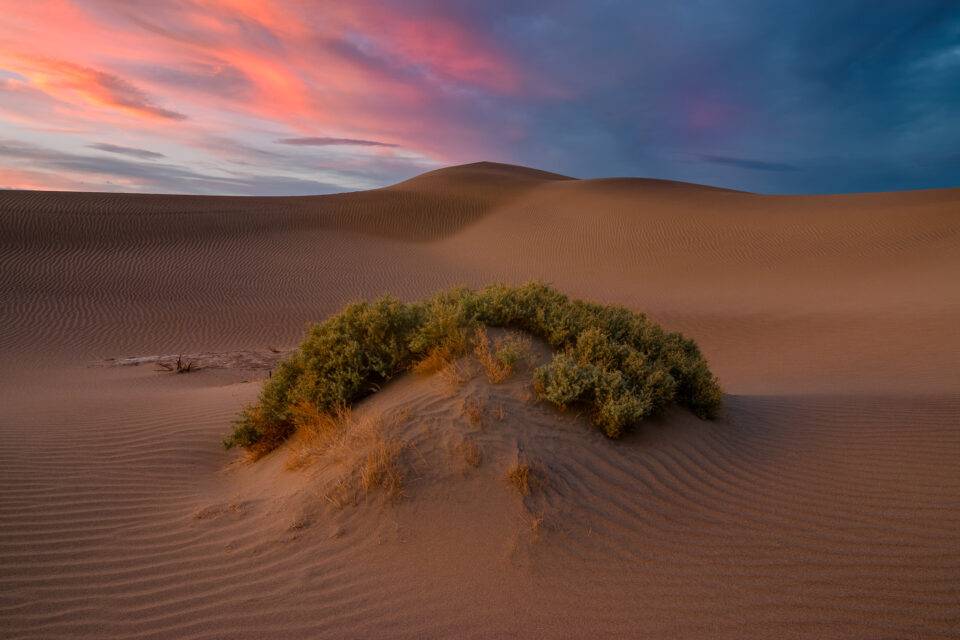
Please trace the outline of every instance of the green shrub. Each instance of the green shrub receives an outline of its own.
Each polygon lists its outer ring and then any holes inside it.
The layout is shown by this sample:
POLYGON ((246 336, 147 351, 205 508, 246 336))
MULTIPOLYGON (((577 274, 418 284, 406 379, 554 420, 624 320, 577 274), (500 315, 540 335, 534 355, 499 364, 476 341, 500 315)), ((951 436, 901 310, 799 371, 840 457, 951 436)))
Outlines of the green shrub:
POLYGON ((422 323, 422 309, 416 305, 407 305, 387 296, 375 302, 353 304, 323 323, 313 326, 298 350, 289 360, 282 362, 264 387, 257 405, 246 409, 236 423, 234 433, 223 443, 228 447, 238 445, 254 451, 274 448, 291 435, 293 428, 290 412, 292 407, 305 402, 323 411, 350 404, 372 391, 408 366, 411 356, 410 333, 422 323))
MULTIPOLYGON (((720 387, 694 342, 677 333, 668 333, 642 315, 620 306, 605 306, 574 300, 543 284, 531 283, 518 287, 493 285, 477 291, 464 288, 451 289, 422 302, 406 304, 388 296, 372 303, 354 303, 322 323, 313 326, 297 352, 279 366, 263 388, 257 404, 244 410, 235 424, 234 432, 223 442, 227 447, 241 446, 256 454, 274 449, 295 431, 291 408, 306 403, 322 412, 353 404, 396 375, 428 359, 445 359, 465 353, 469 337, 485 326, 511 327, 537 336, 557 350, 552 361, 534 371, 534 385, 540 398, 562 408, 579 403, 590 409, 594 424, 610 437, 616 437, 673 402, 704 418, 714 418, 723 399, 720 387)), ((507 370, 521 359, 523 347, 506 340, 491 355, 507 370)))
POLYGON ((537 369, 534 374, 534 385, 539 397, 552 403, 561 408, 565 408, 570 405, 588 399, 588 393, 596 388, 598 369, 592 364, 579 362, 571 353, 561 353, 556 355, 550 363, 537 369))

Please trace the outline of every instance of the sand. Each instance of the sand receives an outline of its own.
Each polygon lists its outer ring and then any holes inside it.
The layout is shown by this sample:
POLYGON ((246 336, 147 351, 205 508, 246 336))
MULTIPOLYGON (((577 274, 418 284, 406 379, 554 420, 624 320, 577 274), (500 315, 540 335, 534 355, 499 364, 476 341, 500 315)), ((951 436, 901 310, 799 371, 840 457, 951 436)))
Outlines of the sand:
POLYGON ((382 190, 318 197, 246 198, 0 191, 0 548, 0 636, 5 638, 634 637, 960 638, 960 190, 805 197, 763 196, 678 183, 637 179, 576 180, 520 167, 482 163, 440 170, 382 190), (403 432, 419 453, 400 501, 374 497, 340 508, 323 499, 321 471, 285 469, 286 450, 250 465, 218 444, 241 406, 254 400, 267 369, 301 338, 306 323, 322 319, 349 301, 389 293, 410 300, 454 284, 519 283, 536 277, 580 298, 629 305, 698 341, 727 393, 722 418, 709 423, 675 410, 622 441, 611 442, 586 428, 584 419, 531 402, 521 378, 493 387, 477 375, 451 393, 432 376, 405 377, 361 405, 358 412, 407 411, 403 432), (524 499, 503 478, 519 447, 544 470, 545 484, 524 499), (184 353, 206 366, 186 376, 157 371, 152 361, 184 353), (466 439, 483 449, 481 466, 461 465, 454 454, 466 439), (479 398, 492 413, 475 425, 462 416, 467 398, 479 398))

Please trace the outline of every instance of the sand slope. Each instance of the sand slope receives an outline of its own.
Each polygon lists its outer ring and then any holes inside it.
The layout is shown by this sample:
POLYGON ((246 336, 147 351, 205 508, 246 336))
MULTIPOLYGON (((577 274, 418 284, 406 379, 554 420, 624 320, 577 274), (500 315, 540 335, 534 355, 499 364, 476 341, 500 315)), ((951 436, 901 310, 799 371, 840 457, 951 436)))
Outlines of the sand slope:
POLYGON ((219 198, 0 191, 0 358, 0 595, 2 637, 461 637, 624 635, 707 637, 960 637, 960 364, 960 190, 821 197, 774 197, 640 179, 575 180, 519 167, 482 163, 437 171, 382 190, 305 198, 219 198), (410 299, 452 284, 543 279, 574 295, 630 305, 698 340, 729 395, 724 418, 708 424, 677 411, 623 442, 611 443, 585 429, 575 416, 557 416, 525 400, 518 381, 497 389, 476 378, 450 398, 428 379, 409 379, 373 400, 422 417, 424 459, 439 460, 463 437, 478 438, 488 453, 481 468, 467 472, 433 463, 396 506, 372 502, 338 511, 310 498, 310 482, 275 459, 239 468, 217 443, 239 406, 254 399, 263 370, 210 369, 186 376, 155 373, 150 366, 90 366, 110 357, 280 349, 297 343, 304 327, 353 299, 389 293, 410 299), (548 468, 552 482, 526 502, 513 495, 501 476, 518 441, 548 468), (505 405, 507 419, 481 427, 464 424, 457 411, 464 393, 505 405), (533 537, 527 519, 542 511, 547 525, 533 537))

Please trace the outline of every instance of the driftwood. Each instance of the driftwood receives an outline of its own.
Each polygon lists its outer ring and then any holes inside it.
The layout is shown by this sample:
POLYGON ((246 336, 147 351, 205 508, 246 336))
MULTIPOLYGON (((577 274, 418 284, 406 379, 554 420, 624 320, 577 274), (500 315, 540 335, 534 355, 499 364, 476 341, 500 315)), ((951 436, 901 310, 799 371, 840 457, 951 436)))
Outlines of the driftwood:
POLYGON ((184 362, 182 355, 179 354, 174 365, 157 361, 157 365, 166 371, 178 373, 176 374, 187 373, 199 370, 199 367, 194 367, 194 361, 184 362))

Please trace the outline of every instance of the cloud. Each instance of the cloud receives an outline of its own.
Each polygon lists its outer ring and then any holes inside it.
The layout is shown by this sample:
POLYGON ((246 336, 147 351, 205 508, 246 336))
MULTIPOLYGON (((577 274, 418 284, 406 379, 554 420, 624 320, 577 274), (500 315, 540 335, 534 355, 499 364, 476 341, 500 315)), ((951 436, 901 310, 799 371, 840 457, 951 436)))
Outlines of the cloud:
MULTIPOLYGON (((90 156, 62 151, 10 140, 0 140, 0 165, 5 160, 13 160, 34 178, 42 172, 53 172, 49 177, 52 184, 68 181, 74 184, 94 184, 108 191, 145 191, 175 193, 213 194, 230 193, 241 195, 309 195, 344 191, 343 187, 333 183, 280 175, 260 174, 246 174, 238 172, 206 173, 168 163, 142 162, 120 158, 90 156)), ((21 188, 28 186, 35 189, 36 184, 20 184, 21 188)))
POLYGON ((250 98, 252 90, 251 81, 243 72, 227 62, 222 60, 188 62, 174 66, 146 65, 134 63, 125 65, 126 70, 174 92, 184 91, 190 93, 207 94, 238 101, 250 98))
POLYGON ((369 140, 346 138, 324 137, 298 137, 294 138, 286 138, 275 141, 281 144, 297 146, 348 146, 371 147, 380 147, 395 148, 399 146, 395 144, 369 140))
POLYGON ((122 110, 136 115, 167 120, 184 120, 188 117, 181 113, 158 106, 140 89, 132 83, 118 76, 106 72, 65 61, 41 57, 17 56, 21 66, 16 70, 31 83, 57 98, 64 98, 66 94, 77 94, 90 103, 122 110))
POLYGON ((96 143, 87 145, 90 149, 91 148, 106 152, 120 154, 143 159, 156 159, 165 158, 164 154, 142 149, 104 143, 96 143))
POLYGON ((778 172, 782 172, 801 171, 800 167, 790 164, 764 161, 760 160, 718 155, 702 154, 699 158, 705 162, 731 166, 751 170, 778 172))
POLYGON ((176 120, 183 120, 188 117, 184 114, 157 106, 147 97, 145 93, 129 82, 119 77, 96 70, 86 69, 85 74, 89 84, 86 90, 107 104, 126 109, 138 113, 163 119, 176 120))

